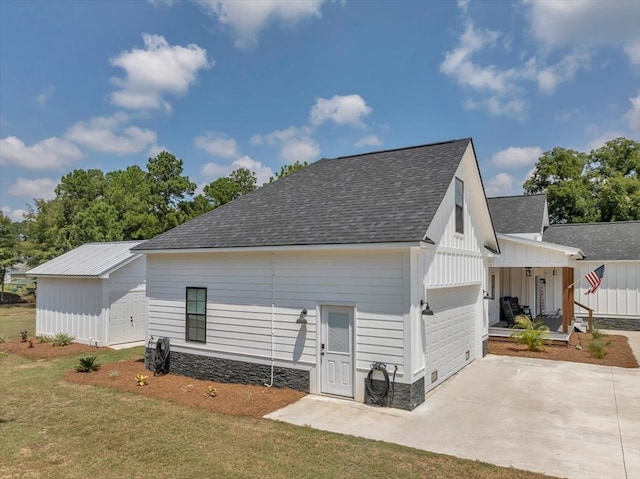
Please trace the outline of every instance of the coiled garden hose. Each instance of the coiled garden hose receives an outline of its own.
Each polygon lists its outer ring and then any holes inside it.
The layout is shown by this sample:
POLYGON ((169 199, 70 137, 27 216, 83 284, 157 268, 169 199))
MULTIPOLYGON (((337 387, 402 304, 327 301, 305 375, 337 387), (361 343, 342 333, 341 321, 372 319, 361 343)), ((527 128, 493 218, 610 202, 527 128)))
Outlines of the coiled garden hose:
POLYGON ((385 364, 380 362, 376 362, 372 364, 365 383, 366 393, 372 404, 384 406, 389 393, 390 385, 389 376, 385 364), (384 379, 381 386, 376 387, 374 384, 373 376, 376 371, 380 371, 383 375, 384 379))
POLYGON ((160 337, 156 343, 155 351, 154 364, 154 376, 165 374, 169 373, 170 342, 169 337, 160 337))

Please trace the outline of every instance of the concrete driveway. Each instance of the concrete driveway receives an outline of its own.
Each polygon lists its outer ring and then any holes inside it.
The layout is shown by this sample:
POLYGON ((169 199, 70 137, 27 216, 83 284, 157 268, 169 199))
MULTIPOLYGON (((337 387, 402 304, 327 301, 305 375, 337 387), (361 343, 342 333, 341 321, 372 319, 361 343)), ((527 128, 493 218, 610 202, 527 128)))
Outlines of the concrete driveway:
POLYGON ((640 478, 640 370, 609 367, 565 362, 490 355, 474 362, 429 395, 425 403, 412 412, 366 406, 360 403, 317 396, 308 396, 296 403, 266 416, 272 419, 334 432, 391 442, 425 450, 558 476, 580 479, 594 478, 623 479, 640 478))

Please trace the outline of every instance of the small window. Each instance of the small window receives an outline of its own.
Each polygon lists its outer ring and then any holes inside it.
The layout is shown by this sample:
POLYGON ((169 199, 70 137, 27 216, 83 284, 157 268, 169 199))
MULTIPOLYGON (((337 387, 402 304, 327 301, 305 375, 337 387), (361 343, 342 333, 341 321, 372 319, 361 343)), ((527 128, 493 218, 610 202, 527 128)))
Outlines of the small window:
POLYGON ((186 341, 206 342, 206 314, 207 292, 206 288, 187 287, 186 292, 186 341))
POLYGON ((462 180, 455 178, 455 229, 456 233, 464 234, 464 185, 462 180))

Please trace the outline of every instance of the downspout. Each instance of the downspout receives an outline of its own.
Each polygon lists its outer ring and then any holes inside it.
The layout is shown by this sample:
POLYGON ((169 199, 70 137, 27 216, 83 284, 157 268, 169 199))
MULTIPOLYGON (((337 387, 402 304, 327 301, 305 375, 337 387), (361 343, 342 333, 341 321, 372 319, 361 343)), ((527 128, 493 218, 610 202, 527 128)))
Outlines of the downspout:
POLYGON ((271 314, 271 361, 270 380, 269 384, 264 385, 269 388, 273 386, 274 374, 274 331, 275 309, 275 303, 274 280, 275 273, 274 270, 274 254, 272 251, 271 256, 271 279, 272 277, 271 285, 272 289, 271 314))

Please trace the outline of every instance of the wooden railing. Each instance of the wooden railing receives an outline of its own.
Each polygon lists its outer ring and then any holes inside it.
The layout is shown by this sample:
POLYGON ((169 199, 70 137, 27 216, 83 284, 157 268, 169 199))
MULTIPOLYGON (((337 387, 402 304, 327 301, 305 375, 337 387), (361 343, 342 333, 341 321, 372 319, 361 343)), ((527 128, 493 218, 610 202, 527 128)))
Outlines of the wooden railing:
POLYGON ((588 332, 592 332, 593 330, 593 309, 580 303, 579 302, 574 300, 574 303, 579 306, 587 310, 588 312, 588 332))

